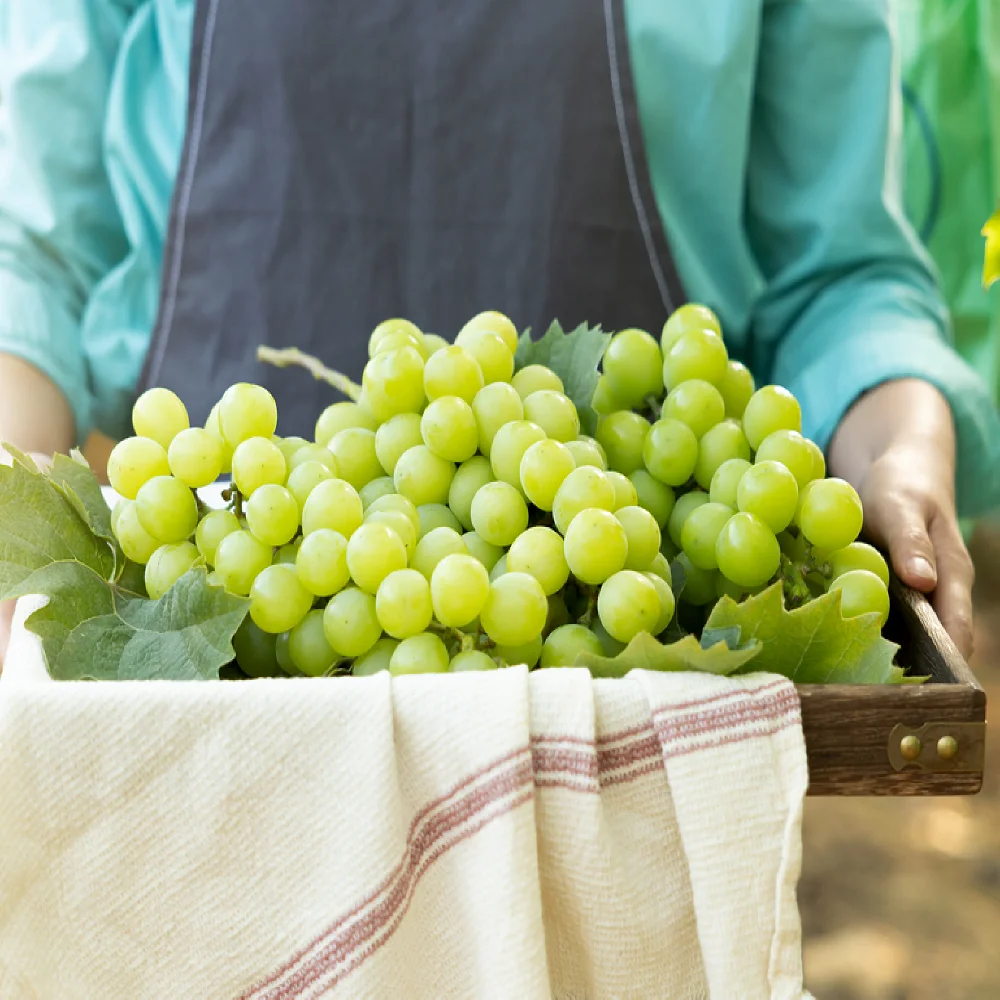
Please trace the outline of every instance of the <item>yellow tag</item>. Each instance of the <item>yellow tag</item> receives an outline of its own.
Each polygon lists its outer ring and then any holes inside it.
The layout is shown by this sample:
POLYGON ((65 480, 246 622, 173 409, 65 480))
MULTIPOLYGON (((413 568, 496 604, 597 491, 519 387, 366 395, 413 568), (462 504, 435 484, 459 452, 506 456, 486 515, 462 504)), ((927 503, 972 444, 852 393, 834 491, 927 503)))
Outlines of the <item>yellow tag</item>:
POLYGON ((996 280, 1000 279, 1000 209, 987 220, 981 232, 986 239, 983 276, 983 286, 988 289, 996 280))

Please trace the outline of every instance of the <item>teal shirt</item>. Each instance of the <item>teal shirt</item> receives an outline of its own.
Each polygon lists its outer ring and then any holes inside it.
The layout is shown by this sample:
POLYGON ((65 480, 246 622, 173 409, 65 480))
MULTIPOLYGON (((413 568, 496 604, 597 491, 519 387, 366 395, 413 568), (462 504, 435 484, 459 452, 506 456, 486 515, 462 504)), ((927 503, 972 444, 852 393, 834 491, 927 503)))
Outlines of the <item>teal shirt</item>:
MULTIPOLYGON (((864 391, 890 378, 916 375, 937 385, 950 401, 959 434, 959 509, 972 514, 1000 501, 1000 424, 983 383, 950 347, 948 321, 928 259, 904 218, 899 188, 900 112, 894 50, 885 0, 627 0, 626 11, 636 88, 655 194, 688 295, 717 309, 731 350, 750 365, 759 380, 783 383, 801 399, 805 431, 824 447, 848 406, 864 391)), ((170 199, 184 133, 193 0, 0 0, 0 351, 18 355, 47 373, 67 395, 81 440, 94 426, 114 435, 123 433, 154 321, 170 199)))

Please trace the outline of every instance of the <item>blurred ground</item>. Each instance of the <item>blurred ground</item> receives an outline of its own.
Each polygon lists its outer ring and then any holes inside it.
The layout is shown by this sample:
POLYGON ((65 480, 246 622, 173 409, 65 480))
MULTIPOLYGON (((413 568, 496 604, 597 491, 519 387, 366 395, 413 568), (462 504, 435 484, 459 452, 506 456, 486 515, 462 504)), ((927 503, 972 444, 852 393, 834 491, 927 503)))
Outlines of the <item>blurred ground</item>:
MULTIPOLYGON (((799 894, 804 928, 806 985, 819 1000, 1000 1000, 1000 727, 995 727, 988 741, 984 789, 977 797, 909 799, 808 799, 805 816, 803 871, 799 894)), ((977 638, 973 666, 987 691, 992 718, 1000 711, 1000 528, 978 530, 971 547, 977 567, 977 638)))

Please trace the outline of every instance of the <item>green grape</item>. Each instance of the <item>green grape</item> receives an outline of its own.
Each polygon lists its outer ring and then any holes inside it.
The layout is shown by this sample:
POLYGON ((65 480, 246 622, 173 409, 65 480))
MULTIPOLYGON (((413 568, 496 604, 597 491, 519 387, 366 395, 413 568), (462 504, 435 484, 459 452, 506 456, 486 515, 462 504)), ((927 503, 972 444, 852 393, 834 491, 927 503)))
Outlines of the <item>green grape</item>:
POLYGON ((405 545, 397 533, 387 525, 370 521, 361 525, 348 540, 347 561, 351 577, 362 590, 374 594, 385 577, 395 570, 406 568, 407 562, 405 545))
POLYGON ((488 459, 483 456, 478 455, 464 462, 456 471, 449 489, 448 504, 465 530, 472 530, 471 510, 473 498, 480 487, 494 480, 492 468, 488 459))
POLYGON ((443 396, 428 404, 421 418, 420 427, 424 444, 438 457, 457 463, 464 462, 476 453, 478 446, 478 431, 475 415, 469 403, 457 396, 443 396))
POLYGON ((815 480, 823 480, 826 476, 826 464, 824 454, 818 445, 808 438, 804 438, 805 443, 813 458, 813 468, 810 481, 815 480))
POLYGON ((520 533, 524 531, 528 523, 528 509, 522 496, 514 487, 505 482, 491 482, 481 487, 473 498, 471 516, 475 531, 488 543, 498 546, 509 546, 520 533))
POLYGON ((665 556, 667 560, 673 560, 681 553, 681 549, 671 539, 668 534, 664 534, 661 543, 661 553, 665 556))
POLYGON ((373 502, 365 511, 368 516, 379 512, 394 511, 405 515, 410 520, 417 538, 422 535, 423 524, 417 507, 406 497, 396 493, 391 493, 373 502))
POLYGON ((146 564, 161 543, 147 532, 140 523, 135 502, 128 499, 120 512, 115 527, 115 534, 126 557, 133 562, 140 565, 146 564))
POLYGON ((318 529, 328 528, 340 533, 345 539, 349 539, 358 527, 362 524, 364 512, 361 500, 356 490, 348 483, 339 479, 332 479, 318 483, 309 494, 303 507, 301 520, 303 536, 307 536, 318 529))
POLYGON ((570 523, 581 511, 592 508, 600 509, 610 512, 615 505, 615 494, 614 487, 603 472, 591 466, 584 466, 576 469, 567 476, 557 491, 553 502, 552 513, 557 529, 565 536, 570 523))
POLYGON ((631 506, 617 510, 614 515, 624 528, 627 541, 627 555, 624 568, 643 571, 649 569, 659 551, 661 542, 661 530, 652 514, 640 506, 631 506))
POLYGON ((442 348, 430 357, 424 367, 424 388, 427 399, 432 401, 445 396, 456 396, 471 404, 484 385, 483 375, 478 363, 473 355, 460 346, 449 345, 442 348))
POLYGON ((601 445, 594 439, 582 436, 575 440, 566 442, 565 445, 573 457, 577 467, 590 466, 605 472, 608 467, 606 456, 601 445))
POLYGON ((648 570, 668 583, 672 583, 672 576, 668 558, 661 550, 654 558, 648 570))
POLYGON ((235 514, 227 510, 215 510, 207 513, 198 524, 195 533, 195 542, 201 555, 209 566, 214 566, 216 552, 219 544, 226 536, 240 529, 240 523, 235 514))
POLYGON ((217 545, 214 568, 220 582, 230 593, 247 597, 257 576, 272 563, 273 549, 261 542, 245 529, 227 534, 217 545))
POLYGON ((735 509, 737 505, 737 495, 739 483, 746 471, 751 468, 751 463, 742 457, 727 459, 721 464, 713 475, 710 487, 711 499, 713 503, 719 503, 735 509))
POLYGON ((403 543, 408 563, 414 553, 418 536, 409 517, 400 511, 390 510, 381 510, 376 512, 368 511, 365 519, 366 523, 380 523, 385 524, 396 533, 403 543))
POLYGON ((681 532, 681 541, 683 549, 694 566, 703 570, 713 570, 717 568, 716 546, 720 533, 734 512, 730 507, 708 501, 697 507, 685 519, 681 532))
POLYGON ((413 569, 401 569, 390 573, 379 585, 376 596, 376 611, 379 622, 385 632, 396 639, 404 639, 421 633, 430 625, 433 613, 430 587, 426 578, 419 572, 413 569))
POLYGON ((646 468, 654 478, 670 486, 680 486, 687 482, 693 474, 698 456, 698 441, 693 431, 685 423, 669 417, 662 418, 652 425, 644 443, 643 458, 646 468))
POLYGON ((455 515, 449 506, 442 504, 425 504, 418 508, 418 512, 420 527, 418 534, 418 539, 438 527, 447 527, 459 534, 463 529, 463 525, 455 515))
POLYGON ((274 435, 277 423, 277 406, 271 393, 261 386, 247 383, 239 383, 228 388, 219 403, 219 424, 224 437, 231 447, 236 449, 238 445, 251 438, 259 437, 269 440, 274 435))
POLYGON ((441 624, 459 629, 475 620, 484 607, 490 588, 489 574, 483 565, 475 558, 466 554, 450 554, 441 559, 435 567, 430 578, 430 590, 434 615, 441 624))
POLYGON ((670 392, 683 382, 695 379, 703 380, 716 386, 722 382, 727 372, 728 356, 722 339, 714 333, 706 330, 693 330, 680 337, 665 355, 663 365, 663 382, 670 392))
POLYGON ((287 467, 290 472, 307 463, 317 462, 327 468, 334 477, 338 476, 338 471, 335 459, 326 445, 312 444, 297 449, 287 463, 287 467))
POLYGON ((523 400, 524 411, 526 420, 540 427, 548 438, 563 442, 575 439, 580 432, 580 420, 575 406, 571 400, 561 392, 550 390, 538 390, 523 400))
POLYGON ((541 668, 558 667, 566 667, 575 665, 580 655, 604 656, 604 651, 599 638, 587 627, 577 624, 566 624, 553 630, 544 641, 540 658, 541 668))
POLYGON ((463 536, 460 536, 453 528, 442 527, 433 529, 419 539, 410 564, 412 568, 420 572, 426 579, 430 580, 434 570, 440 561, 449 555, 458 554, 467 555, 469 550, 463 536))
POLYGON ((715 386, 701 379, 691 379, 681 383, 668 394, 663 406, 662 415, 678 420, 690 427, 697 438, 701 438, 714 427, 722 422, 725 416, 725 406, 722 395, 715 386))
POLYGON ((604 473, 615 489, 615 499, 614 510, 616 511, 624 507, 639 505, 638 494, 634 485, 627 476, 614 471, 604 473))
POLYGON ((141 394, 133 406, 132 417, 133 427, 137 436, 154 440, 167 450, 176 435, 190 427, 189 416, 184 404, 176 394, 164 388, 152 388, 141 394))
POLYGON ((525 451, 520 464, 520 486, 527 499, 541 510, 551 511, 559 488, 568 476, 577 466, 569 449, 561 442, 546 439, 531 444, 525 451))
POLYGON ((360 657, 371 649, 383 634, 377 616, 375 597, 355 587, 348 587, 333 595, 324 611, 324 630, 328 641, 335 651, 346 658, 360 657))
POLYGON ((699 569, 693 565, 687 555, 681 552, 674 561, 683 577, 683 588, 680 594, 680 599, 689 605, 699 607, 712 603, 716 600, 715 587, 715 582, 719 574, 715 571, 699 569))
POLYGON ((482 372, 485 384, 500 382, 508 383, 513 375, 514 367, 514 353, 501 336, 486 329, 465 329, 456 338, 456 345, 463 347, 474 357, 482 372))
POLYGON ((506 555, 502 555, 493 566, 489 573, 491 583, 507 573, 507 566, 506 555))
POLYGON ((780 548, 773 532, 766 524, 754 515, 746 512, 740 512, 729 518, 719 535, 716 545, 716 555, 719 569, 731 582, 746 588, 756 588, 770 580, 778 569, 780 558, 780 548))
POLYGON ((682 548, 682 532, 685 521, 692 511, 703 504, 708 503, 710 498, 707 494, 699 490, 694 490, 679 497, 676 502, 667 524, 667 529, 669 537, 678 548, 682 548))
POLYGON ((646 572, 642 574, 653 584, 660 602, 660 616, 650 634, 658 637, 668 626, 673 616, 676 604, 670 584, 658 574, 653 572, 646 572))
POLYGON ((662 614, 661 602, 655 585, 643 574, 632 570, 620 570, 604 582, 598 595, 598 615, 603 626, 614 639, 626 644, 642 632, 653 633, 662 614))
POLYGON ((453 672, 492 670, 499 668, 497 662, 483 651, 471 649, 460 652, 452 658, 449 669, 453 672))
POLYGON ((722 334, 720 323, 715 313, 707 307, 694 303, 687 303, 674 311, 664 324, 661 335, 661 350, 665 355, 682 336, 693 331, 710 331, 721 338, 722 334))
POLYGON ((780 463, 792 473, 799 489, 815 478, 813 474, 815 468, 814 455, 806 439, 795 430, 779 430, 769 434, 761 443, 754 458, 757 463, 772 461, 780 463))
POLYGON ((619 410, 601 419, 598 425, 596 437, 606 453, 610 469, 627 476, 634 471, 643 467, 643 447, 651 426, 645 418, 629 410, 619 410))
POLYGON ((177 580, 187 572, 200 557, 197 549, 190 541, 162 545, 153 552, 145 568, 144 579, 147 595, 155 601, 164 595, 177 580))
POLYGON ((307 500, 314 488, 322 482, 333 479, 333 473, 324 465, 318 462, 310 461, 293 468, 290 472, 287 479, 287 488, 295 500, 301 514, 304 509, 307 500))
POLYGON ((310 677, 322 677, 330 674, 334 668, 343 658, 336 653, 326 638, 323 621, 324 617, 322 610, 311 610, 289 631, 288 642, 288 650, 291 661, 299 672, 310 677))
POLYGON ((608 377, 602 373, 599 377, 594 393, 591 404, 594 410, 601 416, 606 416, 625 408, 625 403, 615 395, 608 377))
POLYGON ((747 368, 738 361, 730 360, 727 364, 727 370, 718 387, 725 404, 726 418, 741 420, 747 405, 755 390, 754 378, 747 368))
POLYGON ((486 386, 477 393, 472 403, 473 411, 476 417, 479 439, 479 449, 484 456, 490 457, 493 439, 500 428, 510 422, 522 420, 524 414, 522 401, 516 390, 508 383, 498 382, 486 386))
POLYGON ((375 450, 378 461, 387 474, 391 476, 400 457, 410 448, 424 443, 421 431, 421 416, 416 413, 402 413, 394 416, 380 426, 375 433, 375 450))
POLYGON ((425 632, 403 640, 392 654, 389 667, 390 673, 395 676, 413 674, 447 672, 450 660, 447 648, 439 637, 431 633, 425 632))
POLYGON ((881 579, 887 588, 890 580, 888 567, 884 558, 878 550, 872 546, 862 542, 853 542, 845 547, 831 553, 829 560, 833 580, 853 570, 866 570, 873 573, 881 579))
POLYGON ((327 446, 334 436, 342 430, 353 428, 361 428, 374 431, 377 427, 377 423, 373 416, 357 403, 352 401, 342 401, 327 406, 321 414, 315 426, 314 439, 317 444, 327 446))
POLYGON ((798 489, 795 478, 784 465, 776 461, 759 461, 744 472, 737 489, 737 502, 739 510, 754 514, 776 534, 788 527, 795 515, 798 503, 798 489))
POLYGON ((625 409, 640 407, 648 396, 659 397, 663 391, 662 371, 663 360, 659 345, 651 335, 639 329, 628 329, 613 335, 602 360, 602 367, 611 392, 622 401, 625 409))
POLYGON ((313 597, 300 583, 295 569, 288 565, 276 564, 267 567, 259 573, 253 583, 250 593, 250 615, 256 625, 264 631, 274 633, 287 632, 300 622, 311 608, 313 597))
POLYGON ((296 564, 298 552, 301 546, 301 537, 291 542, 279 547, 272 562, 292 565, 296 564))
POLYGON ((251 678, 275 677, 283 675, 276 657, 276 635, 262 632, 250 618, 246 617, 234 634, 232 642, 238 664, 242 671, 251 678))
POLYGON ((230 470, 230 466, 233 448, 226 440, 222 432, 219 414, 220 403, 216 403, 210 411, 205 423, 205 430, 218 440, 222 446, 223 458, 222 473, 226 473, 230 470))
POLYGON ((661 530, 665 528, 675 505, 675 495, 672 488, 653 478, 646 469, 642 468, 634 471, 628 477, 635 490, 638 505, 649 511, 654 517, 661 530))
POLYGON ((539 634, 527 643, 514 646, 504 645, 496 645, 492 651, 494 656, 507 666, 525 665, 530 669, 538 663, 543 646, 543 637, 539 634))
POLYGON ((487 599, 480 615, 482 627, 493 642, 499 645, 518 646, 528 643, 541 634, 547 617, 548 605, 543 589, 535 578, 525 573, 508 572, 492 581, 487 599))
POLYGON ((742 418, 744 431, 751 446, 755 451, 760 447, 765 438, 779 430, 793 430, 801 433, 801 410, 798 402, 788 390, 776 385, 767 385, 756 391, 747 404, 742 418))
POLYGON ((348 428, 337 433, 329 444, 329 448, 334 457, 338 471, 338 477, 358 489, 375 479, 386 474, 378 459, 375 444, 375 432, 364 428, 348 428))
POLYGON ((558 593, 549 596, 547 617, 543 635, 547 635, 554 629, 570 622, 570 616, 566 601, 562 593, 558 593))
POLYGON ((711 428, 699 441, 698 459, 694 471, 695 480, 704 490, 709 490, 715 474, 719 467, 726 462, 734 459, 749 460, 751 455, 750 448, 740 425, 737 421, 727 419, 711 428))
POLYGON ((724 576, 718 572, 715 579, 715 593, 717 598, 728 597, 734 601, 738 602, 742 600, 748 593, 747 589, 731 582, 724 576))
POLYGON ((863 569, 855 569, 848 571, 834 579, 829 588, 829 592, 839 592, 841 596, 841 610, 843 617, 848 618, 864 614, 878 613, 880 627, 884 625, 888 618, 890 607, 890 601, 886 584, 873 572, 863 569))
POLYGON ((516 327, 510 319, 502 313, 495 311, 486 311, 478 314, 468 321, 459 333, 459 337, 477 330, 489 331, 500 337, 512 354, 516 352, 518 344, 518 335, 516 327))
POLYGON ((221 473, 223 462, 223 452, 221 442, 202 428, 188 428, 177 433, 171 442, 168 452, 168 460, 171 473, 188 487, 195 488, 206 486, 215 481, 221 473))
POLYGON ((260 541, 272 546, 282 546, 291 540, 299 529, 299 509, 295 499, 289 490, 284 487, 272 484, 267 484, 256 489, 245 505, 245 511, 248 528, 260 541))
POLYGON ((130 501, 120 496, 116 501, 111 511, 111 525, 113 534, 117 535, 117 523, 120 516, 130 501))
POLYGON ((138 492, 135 501, 139 522, 148 534, 164 543, 180 542, 189 538, 195 530, 198 520, 198 511, 194 495, 188 487, 172 476, 157 476, 145 483, 138 492))
POLYGON ((560 591, 567 581, 569 574, 569 568, 565 557, 563 538, 555 531, 545 526, 536 526, 525 531, 514 540, 507 554, 508 571, 526 573, 536 578, 547 595, 553 595, 560 591))
POLYGON ((455 471, 454 464, 436 455, 424 445, 412 447, 399 458, 394 471, 394 481, 398 493, 408 498, 417 507, 431 503, 447 503, 450 487, 455 471))
POLYGON ((606 657, 614 657, 620 654, 625 648, 625 644, 620 642, 612 637, 607 631, 601 622, 599 618, 595 618, 591 626, 593 633, 597 637, 606 657))
POLYGON ((520 465, 526 451, 532 444, 546 439, 545 432, 537 425, 526 420, 521 420, 506 424, 498 430, 493 440, 490 455, 491 465, 496 478, 520 490, 520 465))
POLYGON ((135 500, 140 488, 152 478, 169 475, 170 471, 167 453, 157 441, 144 437, 125 438, 115 446, 108 459, 107 471, 110 484, 119 495, 128 500, 135 500))
POLYGON ((380 323, 370 335, 368 345, 369 357, 375 356, 384 339, 401 333, 408 336, 411 342, 415 344, 421 340, 423 335, 420 329, 410 321, 402 318, 391 318, 380 323))
POLYGON ((385 335, 379 342, 371 357, 405 347, 414 347, 424 359, 428 356, 422 335, 418 337, 403 331, 397 331, 385 335))
POLYGON ((812 482, 803 498, 798 518, 802 533, 811 544, 822 550, 830 551, 844 548, 856 539, 860 533, 863 522, 863 511, 861 501, 853 486, 841 479, 832 478, 812 482))
POLYGON ((247 498, 260 486, 269 484, 284 485, 287 475, 287 465, 281 450, 271 440, 261 437, 251 437, 240 443, 234 451, 231 459, 233 480, 238 490, 247 498))
POLYGON ((340 591, 349 583, 350 575, 347 563, 348 540, 336 530, 321 527, 303 538, 297 552, 295 563, 299 580, 309 592, 317 596, 330 596, 340 591))
POLYGON ((382 671, 388 671, 392 654, 398 646, 399 642, 390 638, 384 637, 377 641, 371 649, 354 660, 352 671, 353 676, 370 676, 382 671))
MULTIPOLYGON (((292 677, 298 677, 302 676, 298 669, 291 660, 289 645, 289 634, 288 632, 277 635, 270 635, 275 643, 275 657, 280 671, 285 675, 292 677)), ((253 622, 249 617, 245 620, 253 622)), ((262 633, 266 635, 269 633, 262 633)))
POLYGON ((573 518, 565 533, 565 557, 572 574, 582 582, 593 585, 600 584, 625 567, 628 552, 627 532, 615 515, 600 509, 585 509, 573 518))
POLYGON ((419 412, 424 402, 423 375, 424 361, 419 351, 410 345, 378 354, 371 358, 365 367, 362 379, 364 404, 379 423, 384 423, 398 413, 419 412))
POLYGON ((384 476, 371 481, 358 491, 364 510, 368 509, 373 503, 385 496, 395 494, 395 485, 391 476, 384 476))
POLYGON ((464 533, 461 537, 463 542, 466 546, 468 553, 482 563, 488 571, 492 570, 504 554, 504 550, 500 547, 491 545, 483 539, 474 530, 464 533))
POLYGON ((537 364, 529 365, 515 373, 511 380, 511 384, 523 401, 530 395, 537 391, 548 390, 564 394, 564 385, 560 377, 546 366, 537 364))

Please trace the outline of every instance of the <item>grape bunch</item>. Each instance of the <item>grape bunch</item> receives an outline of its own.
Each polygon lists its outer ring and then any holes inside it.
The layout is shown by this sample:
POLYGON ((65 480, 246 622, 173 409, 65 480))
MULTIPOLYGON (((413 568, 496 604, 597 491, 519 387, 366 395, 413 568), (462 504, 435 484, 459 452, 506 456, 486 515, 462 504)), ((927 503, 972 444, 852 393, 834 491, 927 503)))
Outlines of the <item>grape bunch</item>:
POLYGON ((684 306, 667 320, 659 342, 643 330, 625 330, 610 339, 592 406, 601 415, 594 439, 581 433, 580 415, 557 372, 534 363, 515 371, 517 328, 500 312, 480 313, 450 343, 402 319, 387 320, 373 331, 358 399, 329 405, 317 420, 313 441, 277 435, 277 405, 266 388, 242 382, 226 390, 201 428, 191 426, 183 401, 167 389, 150 389, 134 404, 134 435, 115 446, 107 473, 121 499, 113 510, 113 528, 126 558, 145 567, 145 590, 157 599, 194 565, 207 566, 211 583, 250 600, 249 616, 233 639, 239 666, 249 676, 442 672, 489 669, 510 664, 572 666, 581 654, 614 655, 640 633, 661 636, 679 612, 696 616, 724 593, 738 600, 781 578, 791 602, 837 588, 845 615, 888 611, 887 569, 877 550, 856 541, 862 522, 861 502, 848 483, 826 478, 821 450, 801 436, 799 405, 776 385, 757 390, 747 369, 728 358, 716 316, 702 306, 684 306), (224 509, 208 508, 197 491, 228 475, 224 509))

